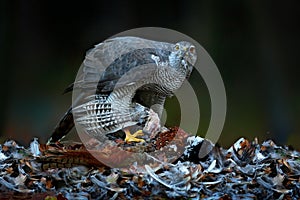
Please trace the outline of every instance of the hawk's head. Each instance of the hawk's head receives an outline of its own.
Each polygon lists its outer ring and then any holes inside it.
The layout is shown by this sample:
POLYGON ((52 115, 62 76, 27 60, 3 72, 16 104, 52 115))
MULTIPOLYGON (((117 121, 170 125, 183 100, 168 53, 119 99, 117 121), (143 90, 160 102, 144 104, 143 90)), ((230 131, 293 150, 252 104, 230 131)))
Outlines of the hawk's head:
POLYGON ((175 44, 174 45, 170 55, 169 59, 171 66, 175 68, 180 70, 181 72, 185 74, 187 78, 188 78, 192 71, 193 67, 195 64, 197 59, 197 55, 195 46, 190 43, 185 41, 182 41, 175 44))

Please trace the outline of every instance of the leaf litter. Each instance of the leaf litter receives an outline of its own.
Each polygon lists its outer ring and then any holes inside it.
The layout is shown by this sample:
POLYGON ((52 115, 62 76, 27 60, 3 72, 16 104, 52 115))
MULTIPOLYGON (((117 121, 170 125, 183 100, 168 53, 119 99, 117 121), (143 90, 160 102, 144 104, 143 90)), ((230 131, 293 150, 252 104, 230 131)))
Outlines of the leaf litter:
MULTIPOLYGON (((173 128, 166 134, 157 137, 153 144, 156 149, 168 144, 168 140, 172 140, 175 134, 180 134, 185 142, 168 145, 174 151, 183 147, 184 153, 172 163, 165 159, 158 159, 146 153, 149 158, 159 162, 155 165, 147 164, 139 166, 134 162, 128 169, 122 168, 110 168, 94 158, 81 143, 76 143, 49 145, 40 144, 35 137, 28 148, 18 145, 14 140, 9 140, 0 146, 0 199, 45 199, 49 200, 82 199, 196 199, 300 199, 300 153, 290 147, 276 145, 271 139, 259 144, 257 139, 250 141, 244 138, 240 138, 228 149, 212 144, 209 140, 196 136, 190 136, 181 129, 173 128)), ((120 160, 125 159, 126 154, 117 156, 120 160)))

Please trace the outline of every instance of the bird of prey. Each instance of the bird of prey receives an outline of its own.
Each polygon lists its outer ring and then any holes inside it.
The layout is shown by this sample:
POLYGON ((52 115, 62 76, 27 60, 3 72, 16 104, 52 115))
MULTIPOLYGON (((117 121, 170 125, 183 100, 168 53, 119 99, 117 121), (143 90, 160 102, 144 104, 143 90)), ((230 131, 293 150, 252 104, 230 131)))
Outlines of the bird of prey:
POLYGON ((58 141, 68 133, 74 125, 74 120, 83 127, 89 135, 100 138, 108 134, 123 130, 126 135, 125 141, 130 142, 144 142, 144 140, 135 137, 142 135, 142 132, 152 135, 160 131, 160 118, 166 97, 172 96, 176 90, 180 88, 185 79, 189 77, 195 64, 197 57, 195 46, 189 42, 183 41, 175 43, 160 42, 137 37, 126 36, 109 39, 97 45, 87 53, 75 82, 66 91, 79 91, 75 99, 73 94, 73 106, 66 113, 56 127, 48 143, 52 143, 58 141), (144 125, 143 130, 138 131, 132 135, 127 128, 135 125, 144 125))

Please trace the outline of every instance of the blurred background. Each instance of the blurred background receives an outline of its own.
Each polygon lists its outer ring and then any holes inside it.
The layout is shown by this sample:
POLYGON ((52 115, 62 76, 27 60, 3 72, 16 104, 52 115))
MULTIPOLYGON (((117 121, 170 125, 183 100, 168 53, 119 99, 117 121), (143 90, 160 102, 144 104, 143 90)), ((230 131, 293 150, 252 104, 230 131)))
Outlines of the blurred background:
MULTIPOLYGON (((74 80, 78 69, 85 56, 85 52, 96 44, 117 33, 136 27, 153 26, 173 29, 188 35, 197 41, 205 48, 217 65, 223 78, 226 89, 228 102, 226 122, 219 143, 223 146, 228 147, 241 136, 251 140, 256 136, 261 141, 270 137, 280 144, 289 144, 300 150, 300 83, 299 79, 300 65, 300 9, 298 1, 249 1, 229 0, 225 1, 209 0, 182 1, 177 0, 155 1, 134 1, 127 2, 123 0, 99 1, 84 3, 80 1, 16 1, 2 0, 0 4, 0 84, 1 93, 0 104, 0 143, 11 137, 26 146, 33 137, 38 137, 41 142, 45 142, 60 118, 71 103, 71 94, 62 95, 63 90, 74 80)), ((199 97, 201 117, 199 136, 207 130, 210 116, 210 102, 206 86, 198 74, 192 76, 190 81, 199 97)), ((172 120, 178 117, 174 111, 168 122, 171 126, 177 123, 172 120)), ((174 100, 169 100, 166 105, 170 109, 176 104, 174 100)), ((70 137, 76 137, 74 130, 70 137)))

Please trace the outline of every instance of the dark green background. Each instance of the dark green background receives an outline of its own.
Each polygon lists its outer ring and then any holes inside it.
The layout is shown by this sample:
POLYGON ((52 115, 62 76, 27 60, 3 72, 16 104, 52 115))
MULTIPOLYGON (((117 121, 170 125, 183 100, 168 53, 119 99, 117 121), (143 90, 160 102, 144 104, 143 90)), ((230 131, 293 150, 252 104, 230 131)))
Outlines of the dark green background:
MULTIPOLYGON (((169 1, 131 1, 127 2, 123 0, 89 2, 85 1, 11 1, 7 0, 0 3, 0 87, 1 91, 0 106, 0 124, 1 140, 12 138, 26 145, 35 135, 43 142, 49 137, 53 128, 71 102, 71 94, 61 95, 64 88, 72 82, 83 59, 86 51, 94 45, 115 34, 129 29, 146 26, 155 26, 173 29, 189 35, 200 43, 209 53, 217 65, 222 75, 226 87, 228 102, 228 112, 225 126, 219 142, 224 146, 228 146, 241 136, 251 139, 257 137, 261 140, 272 137, 276 142, 290 144, 299 148, 300 131, 299 118, 300 104, 299 85, 300 8, 297 1, 254 1, 231 0, 224 1, 210 0, 181 1, 177 0, 169 1)), ((201 120, 199 134, 204 133, 207 128, 210 114, 208 93, 201 77, 193 75, 191 81, 200 98, 201 120)), ((177 117, 175 113, 169 120, 170 124, 175 123, 177 117)), ((175 101, 168 101, 168 107, 172 107, 175 101)))

